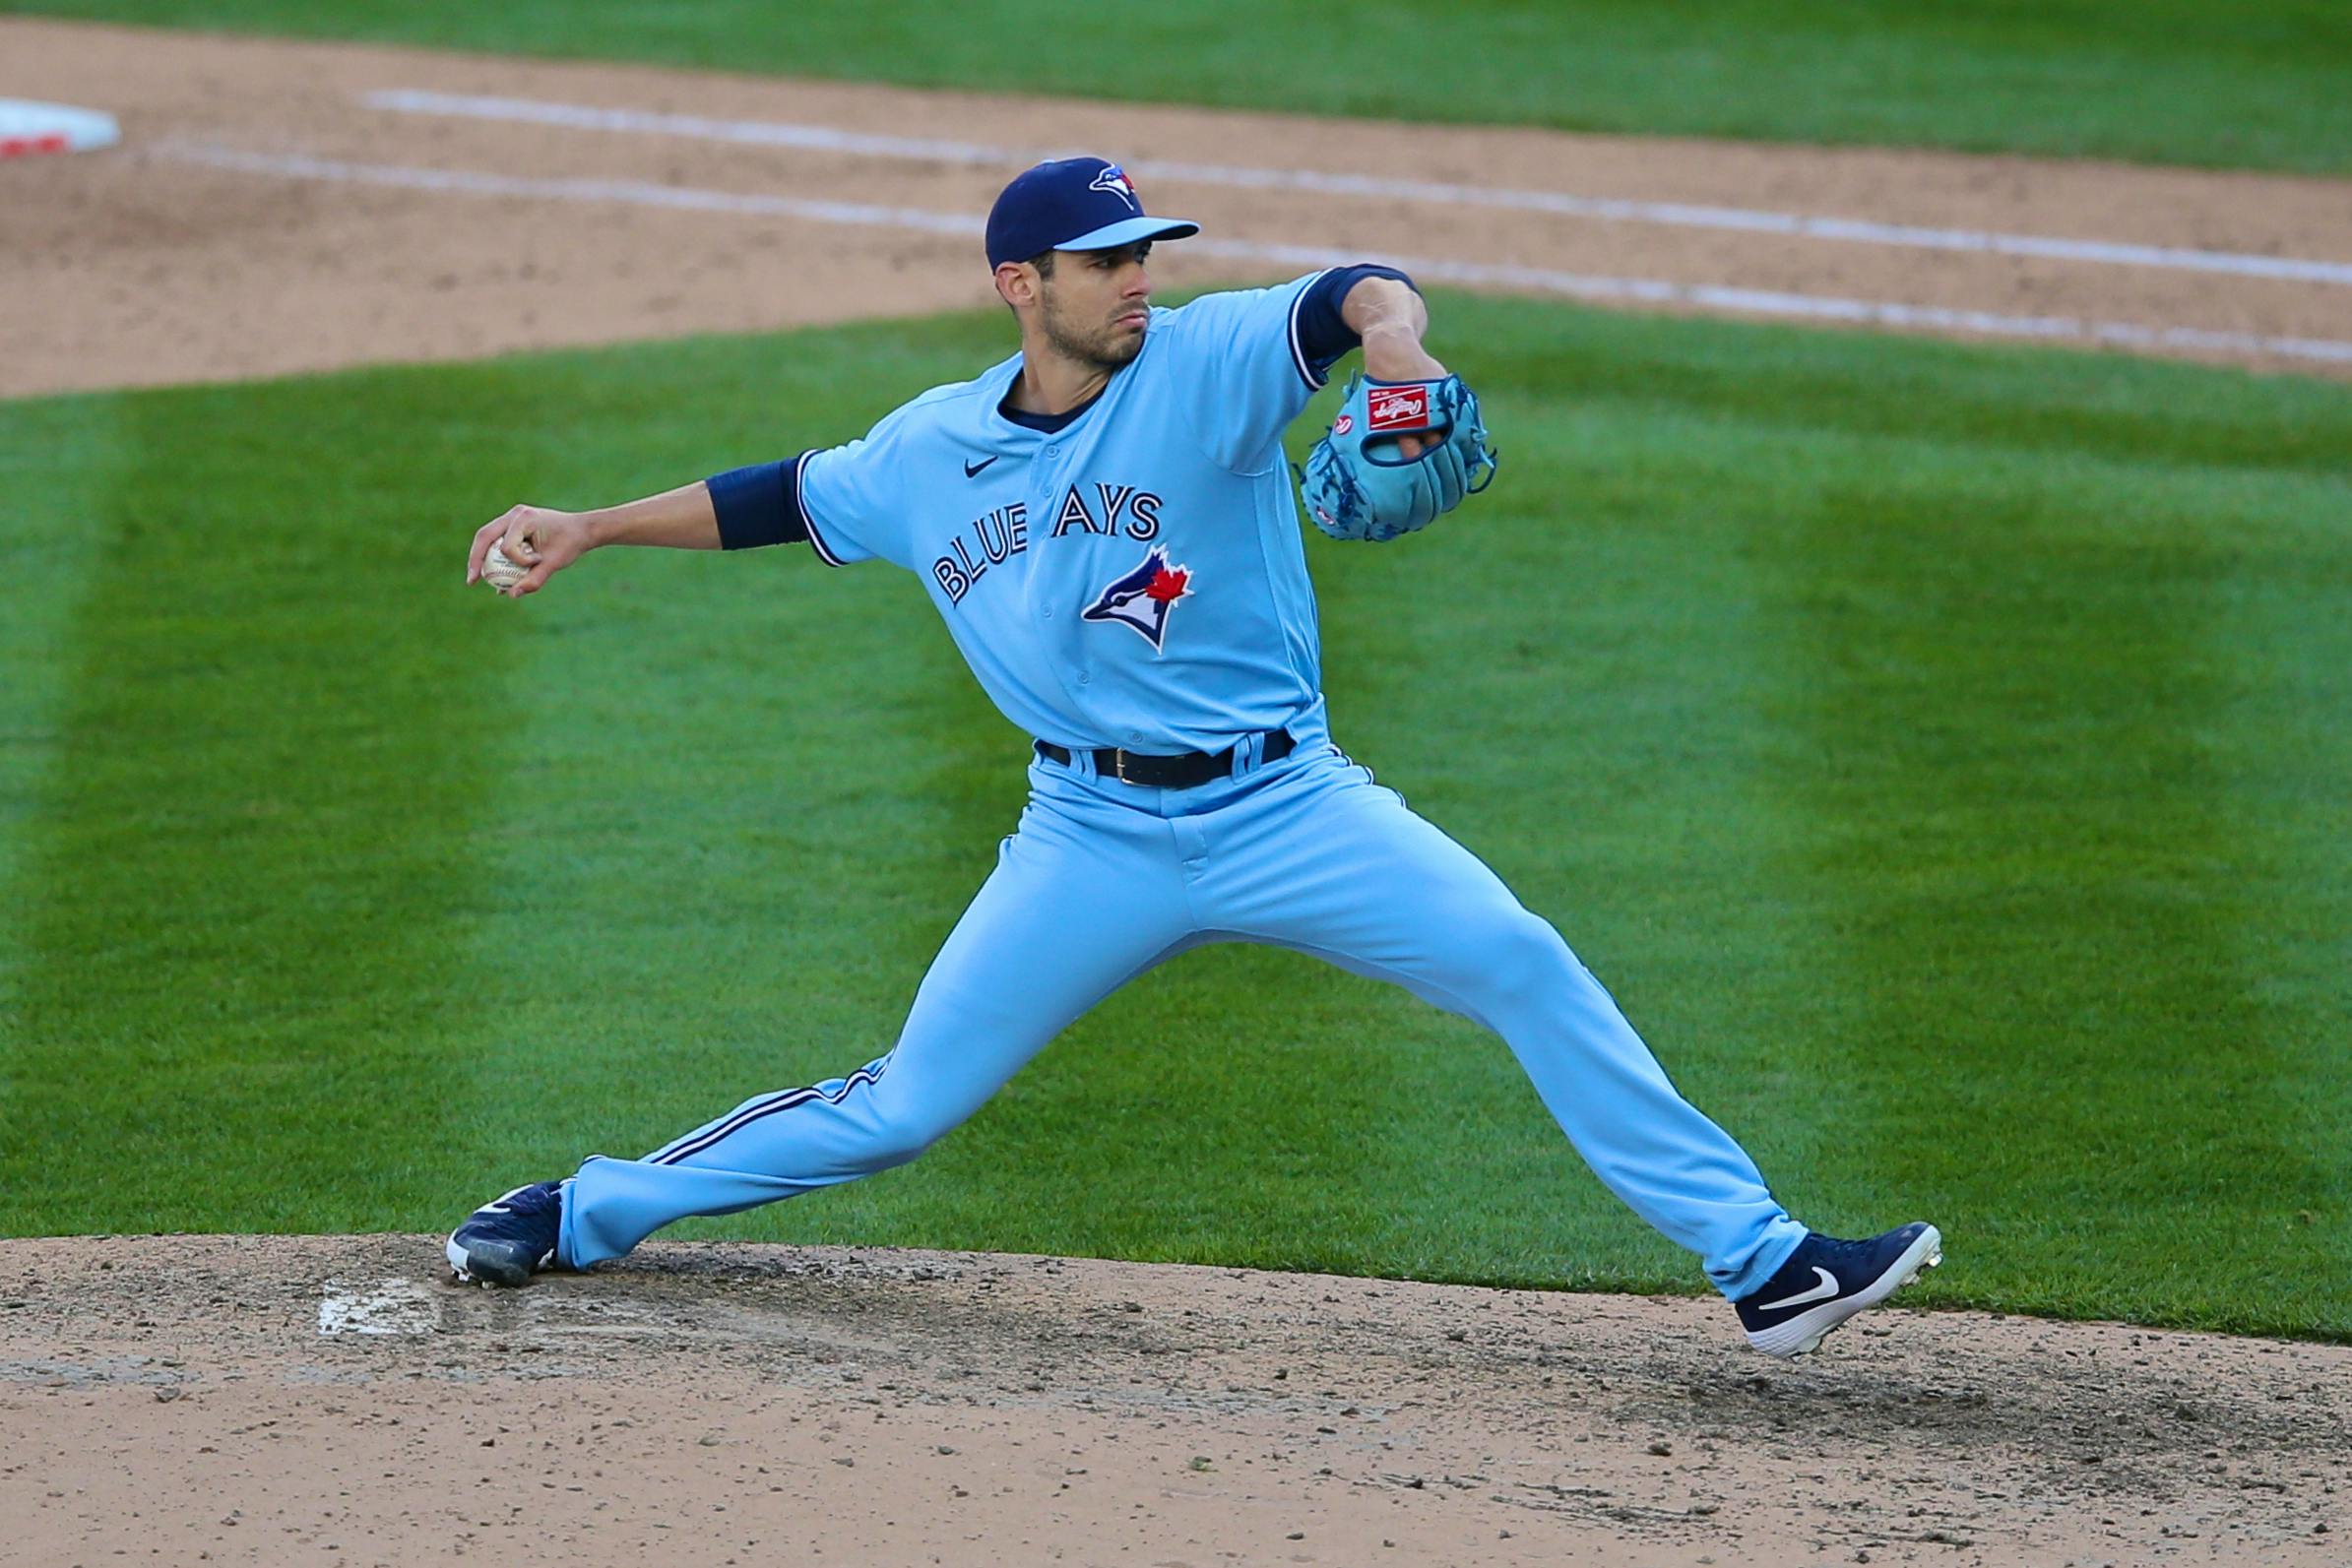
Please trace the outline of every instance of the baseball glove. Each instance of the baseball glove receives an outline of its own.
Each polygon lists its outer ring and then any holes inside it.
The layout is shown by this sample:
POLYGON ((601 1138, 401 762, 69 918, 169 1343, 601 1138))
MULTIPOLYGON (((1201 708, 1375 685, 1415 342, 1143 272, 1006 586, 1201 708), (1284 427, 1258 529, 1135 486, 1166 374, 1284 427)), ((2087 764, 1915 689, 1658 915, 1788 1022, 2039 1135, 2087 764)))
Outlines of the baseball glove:
POLYGON ((1490 483, 1498 466, 1481 419, 1479 401, 1458 376, 1428 382, 1379 382, 1358 375, 1351 379, 1330 432, 1312 448, 1301 477, 1303 498, 1316 525, 1333 539, 1384 541, 1421 529, 1490 483), (1398 438, 1409 435, 1428 437, 1430 442, 1417 458, 1403 457, 1398 438))

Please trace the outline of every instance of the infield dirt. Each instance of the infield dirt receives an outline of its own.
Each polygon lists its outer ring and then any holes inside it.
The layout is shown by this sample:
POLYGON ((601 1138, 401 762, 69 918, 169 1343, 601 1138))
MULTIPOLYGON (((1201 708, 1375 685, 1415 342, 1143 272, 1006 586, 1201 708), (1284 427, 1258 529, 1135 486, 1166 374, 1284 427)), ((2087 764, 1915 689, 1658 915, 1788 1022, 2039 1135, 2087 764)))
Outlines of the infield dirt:
MULTIPOLYGON (((443 1285, 437 1237, 0 1240, 0 1562, 403 1562, 477 1554, 520 1562, 1115 1563, 2343 1563, 2352 1523, 2352 1350, 1962 1314, 1874 1313, 1796 1365, 1748 1352, 1723 1305, 1026 1258, 655 1244, 625 1266, 496 1295, 443 1285)), ((70 99, 119 116, 123 149, 0 168, 0 396, 238 377, 984 305, 991 298, 970 235, 778 216, 761 197, 974 216, 1006 175, 1001 165, 384 110, 364 95, 399 89, 1041 149, 1099 146, 1128 157, 1264 165, 2250 254, 2352 260, 2347 182, 1963 157, 1326 122, 189 35, 0 20, 0 94, 70 99)), ((1151 200, 1228 236, 1603 276, 2266 336, 2352 339, 2344 284, 1201 183, 1145 180, 1151 200)), ((1175 286, 1302 271, 1172 248, 1163 277, 1175 286)))
POLYGON ((2352 1350, 1952 1313, 1879 1312, 1849 1326, 1812 1359, 1776 1363, 1746 1348, 1722 1305, 1011 1256, 654 1243, 622 1266, 499 1293, 444 1284, 437 1236, 117 1238, 0 1241, 1 1561, 408 1562, 447 1555, 525 1563, 1213 1564, 2342 1563, 2352 1481, 2352 1350))
POLYGON ((2272 368, 2352 374, 2352 181, 1994 157, 1361 122, 932 92, 0 19, 0 95, 67 100, 117 116, 122 148, 0 168, 0 396, 264 375, 703 332, 738 332, 994 303, 976 233, 922 224, 983 216, 1010 170, 1049 150, 1107 149, 1133 165, 1151 206, 1203 221, 1201 240, 1162 247, 1154 269, 1169 287, 1294 277, 1319 264, 1267 246, 1506 270, 1488 285, 1543 293, 1567 282, 1626 283, 1617 302, 1638 308, 1781 310, 1792 298, 2339 346, 2335 359, 2233 349, 2211 336, 2177 339, 2174 351, 2272 368), (2267 278, 2143 257, 2141 265, 1771 231, 1771 215, 1937 231, 2316 261, 2335 279, 2267 278), (1641 217, 1588 217, 1542 209, 1545 194, 1637 205, 1641 217), (579 123, 597 111, 692 117, 603 129, 579 123), (1417 196, 1336 188, 1364 176, 1423 183, 1417 196), (1312 190, 1280 182, 1300 169, 1322 177, 1312 190), (437 95, 385 108, 384 93, 437 95))

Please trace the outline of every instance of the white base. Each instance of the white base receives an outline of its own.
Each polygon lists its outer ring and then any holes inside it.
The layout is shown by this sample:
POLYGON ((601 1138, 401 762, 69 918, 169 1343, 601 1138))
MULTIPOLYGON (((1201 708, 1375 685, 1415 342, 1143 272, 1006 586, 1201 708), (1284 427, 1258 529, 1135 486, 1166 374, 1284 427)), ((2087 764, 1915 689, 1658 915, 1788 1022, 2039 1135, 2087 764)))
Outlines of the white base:
POLYGON ((95 110, 31 100, 0 98, 0 158, 45 153, 59 153, 91 150, 114 145, 120 138, 119 128, 113 117, 95 110))

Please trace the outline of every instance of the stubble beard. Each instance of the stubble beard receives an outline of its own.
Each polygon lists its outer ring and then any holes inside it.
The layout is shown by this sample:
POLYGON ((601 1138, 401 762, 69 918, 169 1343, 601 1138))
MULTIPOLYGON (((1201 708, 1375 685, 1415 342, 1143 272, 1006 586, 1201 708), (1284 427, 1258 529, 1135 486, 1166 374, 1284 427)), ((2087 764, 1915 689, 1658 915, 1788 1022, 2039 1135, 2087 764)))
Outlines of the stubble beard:
POLYGON ((1063 319, 1049 298, 1045 303, 1041 324, 1048 343, 1059 355, 1108 373, 1122 368, 1139 354, 1145 334, 1128 335, 1125 330, 1103 324, 1086 333, 1075 332, 1063 319))

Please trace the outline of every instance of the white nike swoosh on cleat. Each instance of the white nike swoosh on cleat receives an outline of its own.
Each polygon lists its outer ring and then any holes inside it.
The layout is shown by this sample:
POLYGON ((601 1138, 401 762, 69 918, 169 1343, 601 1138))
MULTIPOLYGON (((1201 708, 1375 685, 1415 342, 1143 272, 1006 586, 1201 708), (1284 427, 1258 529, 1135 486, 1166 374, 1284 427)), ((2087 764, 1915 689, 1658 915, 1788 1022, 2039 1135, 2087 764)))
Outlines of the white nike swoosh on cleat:
POLYGON ((1811 1289, 1768 1303, 1758 1303, 1756 1309, 1765 1311, 1782 1309, 1831 1297, 1837 1294, 1840 1286, 1832 1274, 1817 1266, 1813 1269, 1819 1283, 1811 1289))

